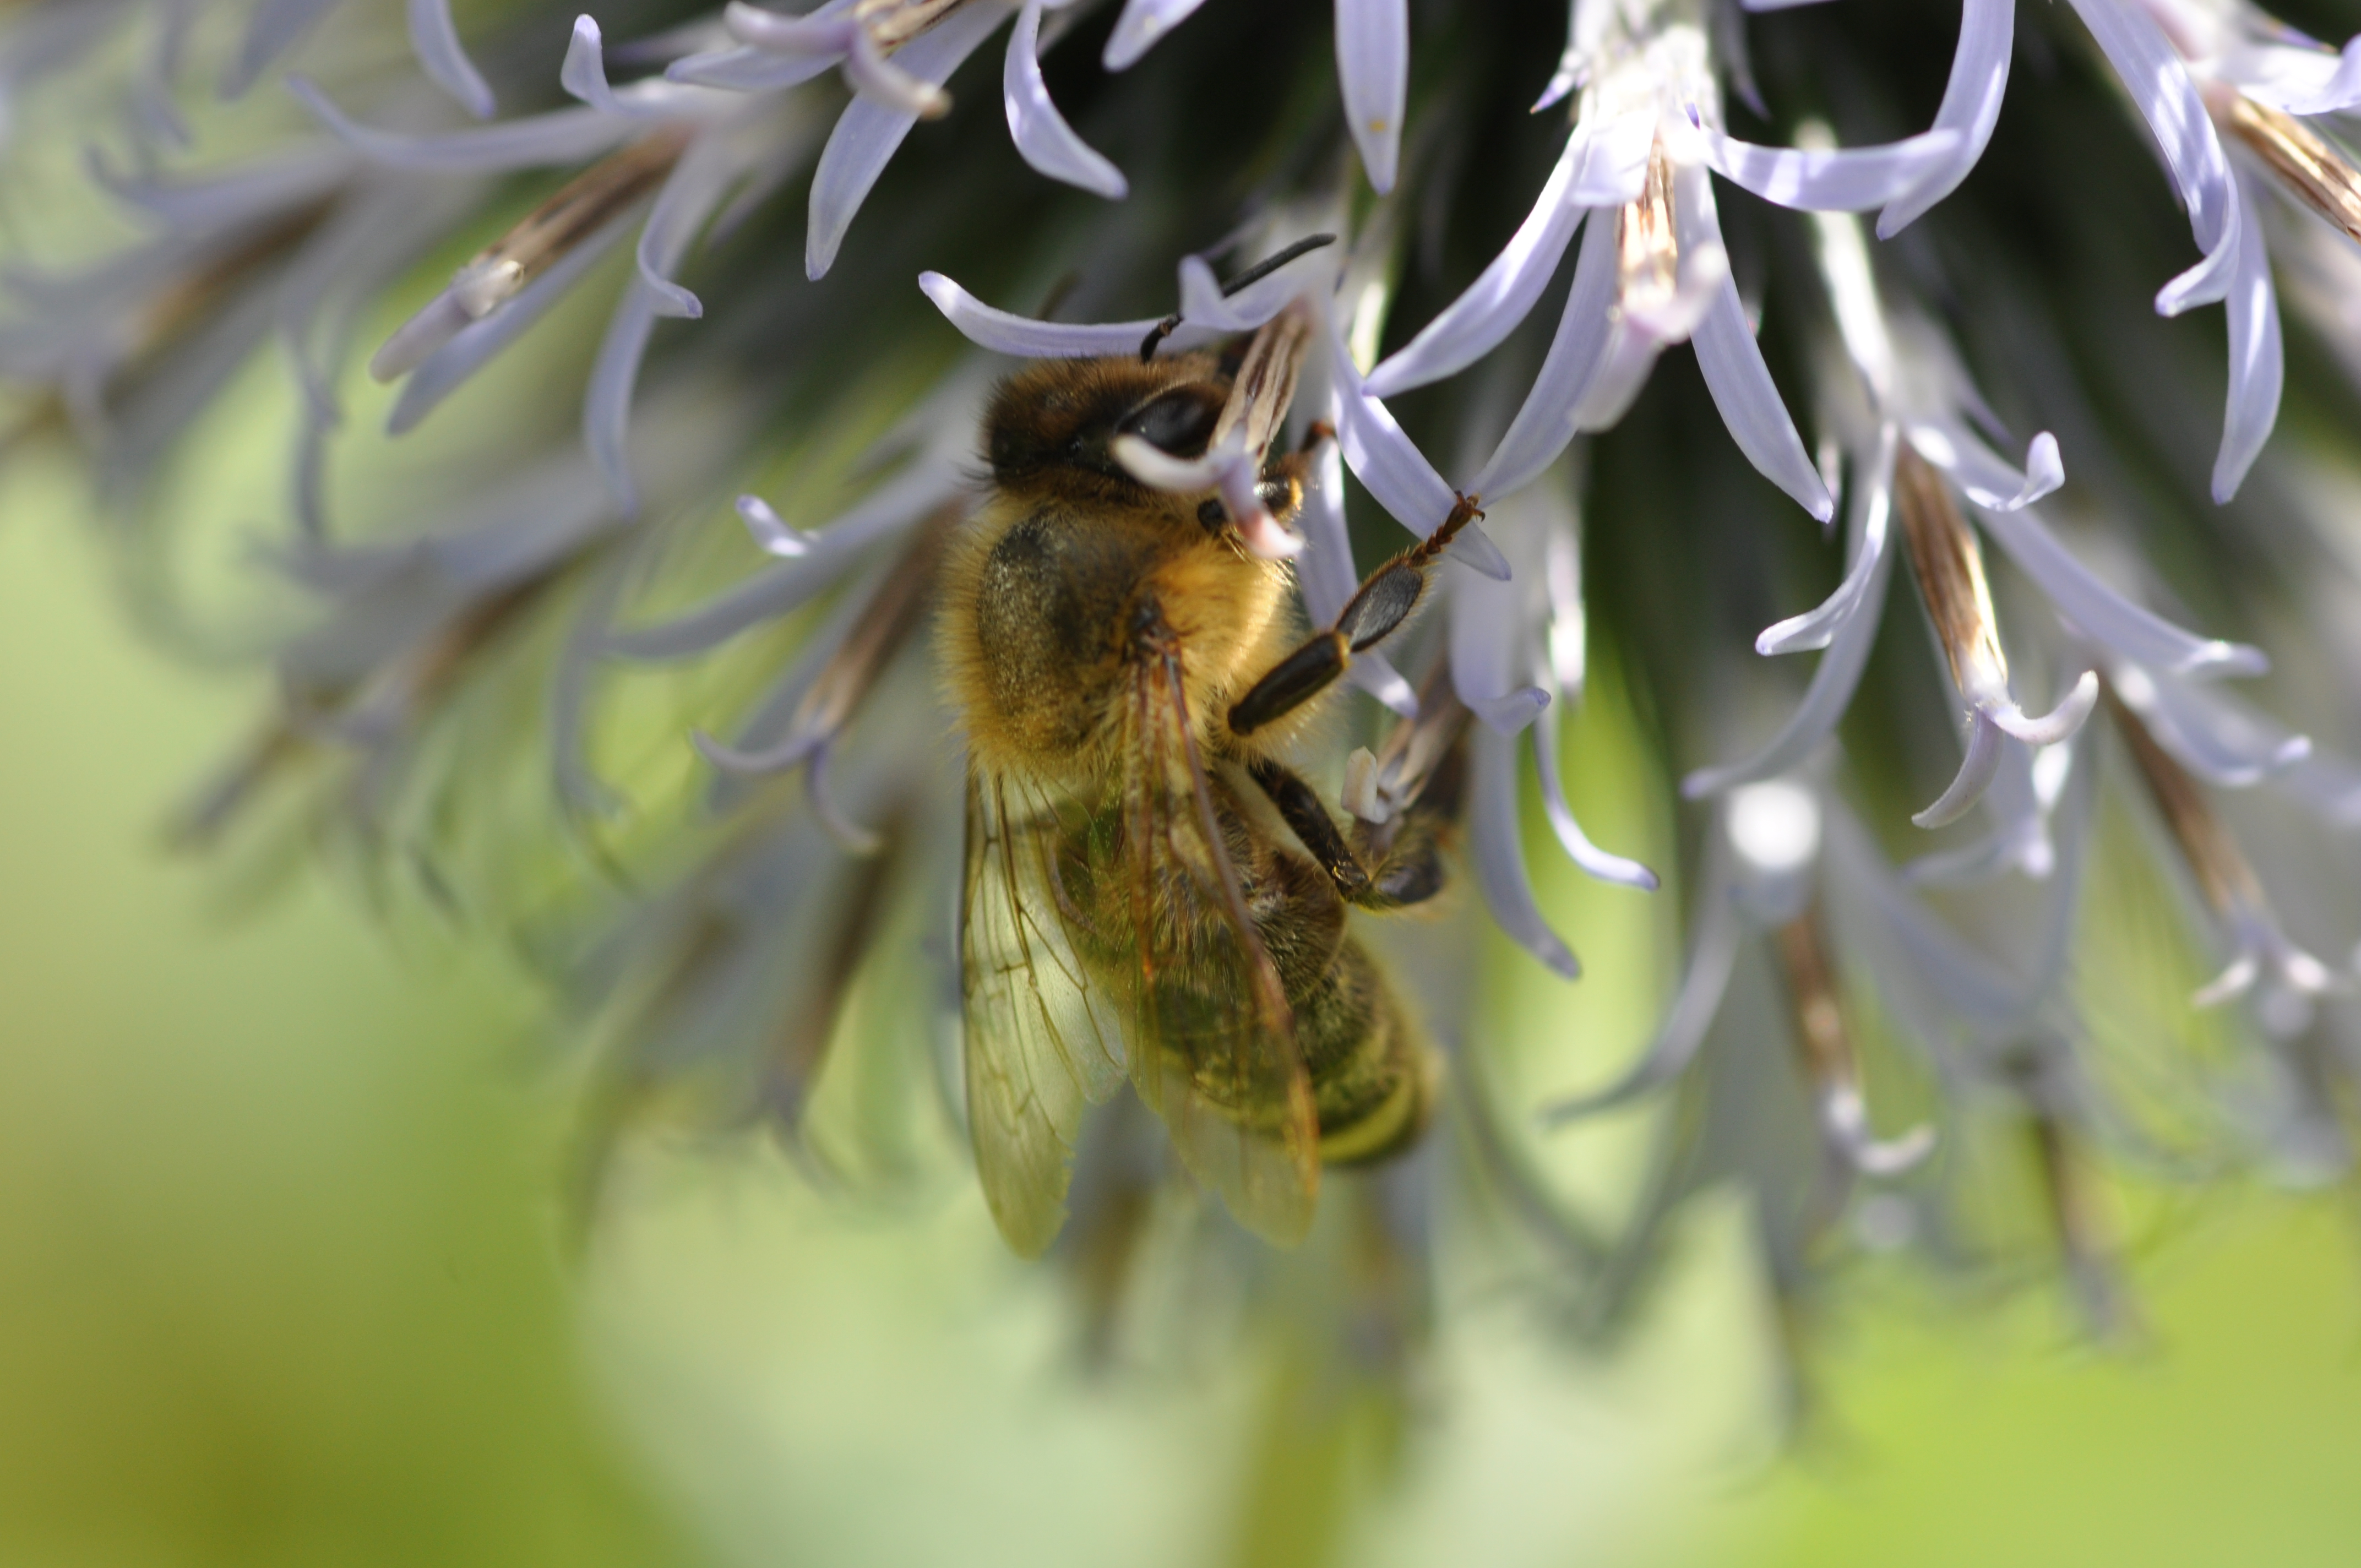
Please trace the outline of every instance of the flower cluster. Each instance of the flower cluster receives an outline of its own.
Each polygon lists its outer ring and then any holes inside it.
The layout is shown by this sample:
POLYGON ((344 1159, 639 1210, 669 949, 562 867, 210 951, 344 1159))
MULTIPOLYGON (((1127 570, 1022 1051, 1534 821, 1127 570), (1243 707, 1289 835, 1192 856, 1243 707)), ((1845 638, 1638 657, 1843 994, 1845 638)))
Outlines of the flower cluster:
MULTIPOLYGON (((1686 927, 1660 1028, 1621 1073, 1534 1018, 1555 1083, 1521 1096, 1477 1026, 1466 921, 1402 962, 1459 1077, 1436 1153, 1344 1182, 1311 1256, 1349 1280, 1340 1354, 1396 1376, 1436 1289, 1438 1187, 1540 1248, 1536 1282, 1592 1326, 1615 1321, 1682 1199, 1732 1181, 1749 1192, 1776 1299, 1802 1304, 1839 1235, 1958 1266, 2054 1245, 2102 1323, 2120 1321, 2103 1168, 2163 1174, 2195 1146, 2310 1177, 2342 1168, 2361 1053, 2352 957, 2361 565, 2361 38, 2338 52, 2238 0, 2073 0, 2070 10, 1680 0, 1336 1, 1332 16, 1188 0, 829 0, 809 12, 620 0, 578 17, 533 0, 468 8, 430 0, 40 0, 0 13, 0 99, 19 233, 0 294, 0 368, 17 444, 69 440, 86 455, 148 613, 193 645, 271 660, 278 698, 255 739, 180 822, 190 840, 268 838, 258 817, 522 937, 584 1017, 586 1101, 600 1131, 651 1113, 772 1127, 821 1180, 917 1180, 956 1145, 958 770, 922 636, 934 560, 977 500, 976 419, 993 380, 1023 359, 1170 352, 1296 319, 1310 334, 1290 420, 1314 472, 1292 529, 1265 510, 1244 434, 1192 460, 1116 443, 1143 484, 1221 496, 1253 554, 1290 563, 1309 621, 1332 621, 1378 555, 1459 515, 1440 613, 1348 671, 1363 696, 1309 768, 1354 819, 1382 825, 1465 713, 1469 879, 1499 930, 1565 981, 1581 972, 1538 887, 1536 848, 1686 927), (1576 1123, 1647 1104, 1661 1144, 1641 1201, 1601 1219, 1554 1157, 1576 1123), (225 610, 203 605, 181 560, 220 485, 288 518, 225 610), (1600 770, 1685 774, 1648 841, 1595 843, 1572 806, 1600 770), (2049 1242, 1978 1229, 1973 1194, 2015 1162, 2031 1170, 2049 1242), (1568 750, 1605 662, 1629 740, 1620 753, 1568 750), (283 503, 220 453, 284 432, 283 503), (2186 917, 2136 945, 2105 912, 2161 892, 2186 917), (967 59, 1003 29, 999 124, 967 59), (2227 1064, 2170 1040, 2230 1034, 2227 1064), (2220 303, 2225 330, 2158 322, 2220 303)), ((1234 1255, 1250 1284, 1278 1267, 1188 1198, 1148 1116, 1122 1102, 1085 1132, 1065 1253, 1104 1332, 1150 1258, 1234 1255)))

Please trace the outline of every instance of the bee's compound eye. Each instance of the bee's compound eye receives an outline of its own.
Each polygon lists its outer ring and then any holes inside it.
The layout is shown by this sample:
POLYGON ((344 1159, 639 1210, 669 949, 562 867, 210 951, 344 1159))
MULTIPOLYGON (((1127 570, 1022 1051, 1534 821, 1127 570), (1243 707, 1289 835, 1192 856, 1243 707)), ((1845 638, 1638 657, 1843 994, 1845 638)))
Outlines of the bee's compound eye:
POLYGON ((1225 389, 1209 383, 1196 383, 1169 389, 1127 416, 1117 427, 1117 433, 1136 434, 1164 452, 1178 457, 1191 458, 1202 455, 1211 442, 1213 432, 1227 396, 1225 389))

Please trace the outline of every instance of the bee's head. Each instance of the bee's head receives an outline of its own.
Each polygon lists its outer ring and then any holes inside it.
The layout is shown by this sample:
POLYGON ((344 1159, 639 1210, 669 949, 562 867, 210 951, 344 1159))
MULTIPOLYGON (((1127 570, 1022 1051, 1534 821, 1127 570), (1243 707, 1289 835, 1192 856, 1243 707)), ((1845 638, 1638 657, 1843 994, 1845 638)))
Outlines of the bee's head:
POLYGON ((1048 485, 1071 488, 1078 481, 1128 499, 1144 489, 1112 456, 1110 446, 1117 434, 1133 433, 1179 458, 1202 455, 1230 392, 1230 381, 1214 355, 1194 354, 1146 363, 1125 357, 1038 362, 1009 378, 996 389, 984 422, 985 454, 997 484, 1013 489, 1048 485))

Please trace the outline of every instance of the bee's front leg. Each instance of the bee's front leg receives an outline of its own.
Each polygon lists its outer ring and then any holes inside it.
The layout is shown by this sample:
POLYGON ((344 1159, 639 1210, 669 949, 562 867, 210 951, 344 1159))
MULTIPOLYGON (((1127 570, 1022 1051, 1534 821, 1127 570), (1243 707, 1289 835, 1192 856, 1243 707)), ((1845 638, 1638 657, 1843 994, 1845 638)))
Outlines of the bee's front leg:
POLYGON ((1429 573, 1442 554, 1467 523, 1483 515, 1474 496, 1461 496, 1446 521, 1425 539, 1379 566, 1364 580, 1332 628, 1313 635, 1274 666, 1231 707, 1227 724, 1234 734, 1244 736, 1288 714, 1330 685, 1349 667, 1353 655, 1376 645, 1404 624, 1424 596, 1429 573))

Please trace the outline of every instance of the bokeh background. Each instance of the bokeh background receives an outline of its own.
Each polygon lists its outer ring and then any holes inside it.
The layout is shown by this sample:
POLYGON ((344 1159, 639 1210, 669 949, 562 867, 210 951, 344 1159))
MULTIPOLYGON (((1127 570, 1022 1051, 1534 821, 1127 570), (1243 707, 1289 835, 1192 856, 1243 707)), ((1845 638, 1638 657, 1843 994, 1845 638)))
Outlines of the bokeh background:
MULTIPOLYGON (((2133 1266, 2146 1331, 2125 1347, 2092 1349, 2054 1287, 2034 1286, 1967 1311, 1904 1289, 1866 1289, 1816 1329, 1810 1415, 1790 1430, 1765 1315, 1748 1296, 1734 1216, 1702 1204, 1686 1223, 1660 1306, 1612 1359, 1572 1359, 1479 1299, 1445 1317, 1433 1382, 1399 1453, 1348 1421, 1311 1440, 1289 1427, 1284 1351, 1095 1384, 1075 1378, 1058 1292, 1000 1251, 979 1201, 962 1188, 891 1212, 819 1200, 759 1144, 641 1149, 588 1240, 569 1240, 560 1201, 564 1113, 544 1004, 490 934, 379 911, 308 867, 264 899, 160 847, 167 809, 251 713, 259 677, 199 674, 144 645, 123 613, 69 475, 37 457, 0 477, 0 1561, 9 1564, 1211 1563, 1304 1562, 1583 1564, 2340 1565, 2361 1560, 2361 1294, 2348 1196, 2223 1190, 2143 1228, 2133 1266)), ((1567 878, 1550 912, 1587 953, 1631 926, 1567 878)), ((1502 1006, 1542 994, 1510 972, 1502 1006)))

